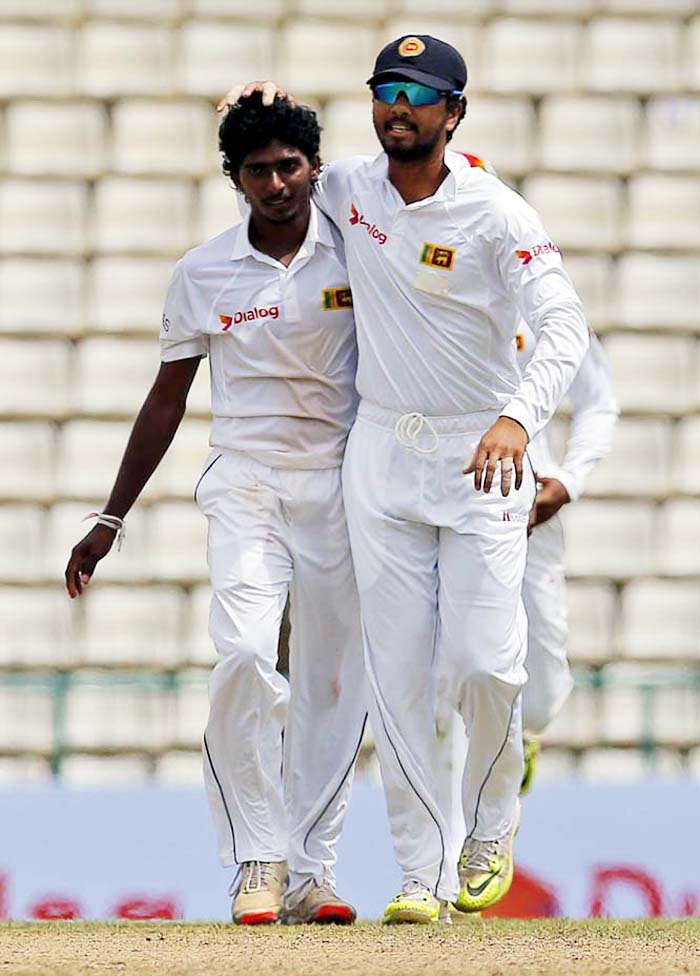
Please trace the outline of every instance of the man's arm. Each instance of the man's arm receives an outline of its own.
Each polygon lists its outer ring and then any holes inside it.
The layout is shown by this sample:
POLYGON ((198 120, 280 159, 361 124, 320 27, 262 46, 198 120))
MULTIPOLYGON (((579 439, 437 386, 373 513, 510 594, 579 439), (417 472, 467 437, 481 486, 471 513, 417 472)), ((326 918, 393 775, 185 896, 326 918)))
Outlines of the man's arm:
MULTIPOLYGON (((123 519, 131 508, 168 449, 184 415, 187 397, 200 361, 200 356, 162 363, 154 383, 134 423, 117 476, 104 512, 123 519)), ((115 529, 98 523, 73 549, 65 573, 66 587, 71 598, 79 596, 93 574, 96 565, 110 550, 115 538, 115 529)))
POLYGON ((593 334, 589 350, 569 390, 573 411, 565 458, 561 466, 554 466, 537 472, 541 487, 530 517, 530 528, 545 522, 558 512, 563 505, 580 497, 585 480, 596 462, 609 454, 614 431, 620 413, 609 363, 601 344, 593 334))

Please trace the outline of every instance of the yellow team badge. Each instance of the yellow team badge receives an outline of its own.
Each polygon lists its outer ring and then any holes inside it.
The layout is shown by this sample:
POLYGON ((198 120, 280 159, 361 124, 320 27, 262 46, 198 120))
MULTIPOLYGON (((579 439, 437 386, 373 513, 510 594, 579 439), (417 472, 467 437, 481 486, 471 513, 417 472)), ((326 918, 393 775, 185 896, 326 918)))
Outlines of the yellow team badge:
POLYGON ((420 262, 423 264, 449 271, 453 269, 456 252, 456 249, 425 242, 420 257, 420 262))
POLYGON ((335 310, 353 308, 352 294, 350 288, 333 288, 323 290, 322 295, 322 306, 324 310, 335 310))
POLYGON ((413 57, 422 54, 425 50, 425 45, 420 38, 411 36, 413 37, 406 37, 400 44, 398 48, 398 54, 402 57, 413 57))

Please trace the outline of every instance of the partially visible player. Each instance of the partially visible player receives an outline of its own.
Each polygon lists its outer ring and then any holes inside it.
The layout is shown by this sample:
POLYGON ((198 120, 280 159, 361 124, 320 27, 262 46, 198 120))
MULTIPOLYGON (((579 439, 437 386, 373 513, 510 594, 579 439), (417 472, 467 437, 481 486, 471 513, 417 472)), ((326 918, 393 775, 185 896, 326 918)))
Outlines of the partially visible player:
POLYGON ((92 531, 74 548, 65 574, 69 594, 78 596, 113 543, 116 532, 167 449, 182 419, 190 386, 202 357, 210 356, 213 420, 210 441, 213 449, 195 489, 195 501, 208 520, 208 560, 213 590, 209 627, 219 658, 210 680, 210 713, 203 743, 205 780, 223 864, 242 867, 231 913, 236 923, 353 922, 356 911, 335 894, 335 852, 366 717, 359 610, 341 490, 340 465, 357 404, 355 391, 356 349, 352 305, 341 237, 311 200, 319 165, 319 126, 312 110, 280 100, 265 108, 257 97, 233 108, 221 124, 219 136, 225 171, 248 200, 252 211, 243 222, 187 253, 176 265, 167 295, 161 333, 161 368, 134 426, 110 499, 92 531), (276 671, 278 634, 288 593, 292 627, 289 683, 276 671))
MULTIPOLYGON (((609 454, 613 435, 619 414, 610 367, 601 343, 592 335, 589 349, 568 391, 572 410, 572 418, 564 460, 560 466, 555 460, 549 424, 529 443, 528 454, 537 476, 538 490, 530 516, 528 553, 522 593, 528 618, 527 681, 523 691, 523 718, 525 766, 521 792, 526 792, 531 786, 539 744, 539 736, 561 710, 573 687, 573 682, 567 656, 567 618, 564 539, 563 530, 558 513, 563 506, 577 500, 595 463, 609 454)), ((440 793, 458 832, 464 830, 461 796, 461 770, 467 750, 467 739, 461 718, 455 713, 449 672, 441 676, 439 722, 444 749, 440 770, 440 793)), ((519 366, 525 371, 535 346, 535 336, 523 321, 516 336, 519 366)))

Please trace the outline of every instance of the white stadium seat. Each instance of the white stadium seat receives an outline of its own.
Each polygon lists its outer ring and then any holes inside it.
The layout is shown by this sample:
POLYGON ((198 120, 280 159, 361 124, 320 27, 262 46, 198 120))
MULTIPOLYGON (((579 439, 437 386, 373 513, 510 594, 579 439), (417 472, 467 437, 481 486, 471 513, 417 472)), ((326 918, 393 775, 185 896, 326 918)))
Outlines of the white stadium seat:
POLYGON ((609 749, 593 749, 588 751, 582 756, 577 768, 577 773, 583 780, 593 783, 612 783, 619 784, 637 782, 647 777, 650 772, 647 761, 639 750, 607 748, 609 749))
POLYGON ((580 31, 578 25, 569 21, 533 21, 504 18, 490 23, 482 32, 481 68, 480 87, 494 92, 543 94, 571 90, 579 87, 580 57, 580 31))
POLYGON ((674 448, 675 467, 674 476, 674 487, 679 491, 694 494, 700 494, 700 416, 694 415, 682 419, 677 426, 674 448))
MULTIPOLYGON (((42 576, 49 580, 62 581, 72 548, 91 530, 95 520, 85 520, 85 516, 91 512, 101 511, 107 498, 87 502, 63 502, 53 505, 47 515, 46 538, 43 556, 42 576)), ((152 579, 148 562, 149 544, 146 532, 146 518, 143 506, 137 504, 128 514, 126 536, 120 551, 115 544, 109 553, 99 564, 94 577, 101 582, 126 582, 133 584, 152 579)))
POLYGON ((612 448, 608 457, 597 463, 587 482, 585 490, 588 496, 603 495, 647 497, 662 497, 672 490, 672 425, 670 420, 651 420, 623 418, 618 424, 614 434, 612 448))
POLYGON ((620 244, 621 220, 623 201, 623 190, 620 182, 613 177, 556 176, 551 174, 529 176, 523 183, 522 190, 525 197, 539 213, 551 238, 562 248, 589 249, 595 251, 616 250, 620 244))
POLYGON ((284 14, 287 0, 257 0, 254 5, 245 0, 189 0, 190 15, 195 19, 203 17, 231 18, 237 20, 249 19, 265 23, 276 20, 284 14))
POLYGON ((117 414, 129 419, 133 419, 145 398, 157 374, 160 363, 156 337, 130 338, 98 336, 84 339, 77 345, 73 388, 75 409, 82 413, 102 415, 117 414))
POLYGON ((351 94, 359 96, 368 91, 364 82, 370 75, 378 49, 375 31, 365 27, 326 24, 315 21, 300 21, 293 22, 282 30, 279 41, 279 81, 295 95, 312 94, 318 95, 351 94))
POLYGON ((26 20, 54 21, 72 23, 79 21, 84 12, 84 0, 63 0, 59 5, 53 0, 3 0, 2 7, 2 16, 8 19, 16 18, 26 20))
POLYGON ((529 171, 534 163, 534 137, 536 125, 534 106, 529 99, 518 97, 492 97, 485 95, 478 95, 468 101, 467 113, 449 147, 470 152, 489 162, 499 174, 520 175, 529 171))
POLYGON ((189 21, 183 25, 179 33, 179 89, 185 93, 205 96, 218 99, 238 80, 276 77, 273 71, 274 66, 273 55, 275 34, 271 28, 248 24, 227 25, 219 22, 189 21))
POLYGON ((14 96, 22 97, 43 96, 58 97, 72 94, 74 89, 73 66, 73 37, 71 31, 63 27, 43 25, 28 25, 3 23, 0 33, 0 96, 4 99, 14 96))
POLYGON ((5 179, 0 185, 0 253, 26 253, 80 254, 85 250, 87 242, 87 208, 88 190, 86 184, 77 182, 24 180, 5 179))
POLYGON ((652 254, 626 253, 620 259, 617 270, 617 298, 613 316, 617 325, 637 329, 691 329, 700 331, 697 311, 700 304, 700 256, 675 256, 667 254, 652 254))
POLYGON ((81 644, 81 662, 85 665, 97 667, 108 666, 128 666, 173 669, 182 661, 179 636, 181 632, 183 597, 178 588, 165 586, 133 587, 115 587, 99 586, 86 593, 84 600, 84 627, 81 644))
POLYGON ((154 337, 159 333, 166 291, 175 263, 174 258, 134 257, 122 256, 96 258, 89 265, 87 283, 86 326, 97 331, 114 332, 145 332, 154 337))
POLYGON ((544 734, 543 739, 545 744, 553 742, 559 745, 583 745, 596 741, 599 734, 599 699, 597 693, 587 688, 575 687, 562 710, 557 715, 544 734))
POLYGON ((55 493, 55 433, 51 424, 37 422, 0 422, 0 498, 19 500, 50 500, 55 493))
POLYGON ((0 510, 0 578, 4 583, 29 582, 40 579, 42 575, 43 514, 39 508, 28 505, 1 505, 0 510))
POLYGON ((213 666, 218 658, 208 630, 211 598, 211 586, 207 583, 193 588, 190 594, 190 602, 188 618, 188 625, 184 638, 184 650, 186 660, 192 664, 208 666, 213 666))
MULTIPOLYGON (((499 5, 498 0, 472 0, 466 5, 463 0, 443 0, 439 8, 440 17, 454 19, 464 19, 477 18, 496 11, 499 5)), ((427 10, 424 0, 395 0, 395 6, 397 13, 423 16, 427 10)))
POLYGON ((43 668, 58 668, 76 665, 77 659, 77 643, 74 639, 75 621, 79 609, 69 598, 59 579, 51 587, 15 587, 10 585, 0 588, 0 667, 43 668))
POLYGON ((658 569, 662 574, 700 576, 700 500, 678 499, 664 503, 657 518, 656 536, 658 569))
POLYGON ((127 421, 113 422, 73 419, 62 425, 57 438, 57 488, 62 498, 107 498, 115 478, 131 429, 131 423, 127 421))
MULTIPOLYGON (((203 768, 201 750, 187 751, 168 752, 158 758, 154 776, 155 781, 162 787, 201 788, 203 781, 203 768)), ((0 767, 0 778, 2 773, 0 767)))
POLYGON ((646 164, 653 168, 665 170, 684 169, 692 170, 700 168, 700 96, 663 96, 651 98, 647 104, 645 118, 646 164))
POLYGON ((697 8, 697 0, 600 0, 599 9, 605 12, 625 14, 666 14, 677 14, 681 15, 693 13, 697 8))
POLYGON ((76 34, 78 83, 82 93, 100 97, 111 97, 135 94, 169 94, 174 88, 174 37, 168 29, 148 25, 93 21, 88 23, 76 34))
POLYGON ((208 240, 241 221, 236 192, 227 179, 222 173, 211 177, 200 182, 198 191, 194 238, 197 243, 208 240))
POLYGON ((193 501, 185 502, 166 502, 154 505, 149 514, 149 553, 153 575, 164 580, 190 582, 205 580, 208 576, 206 557, 206 541, 207 531, 206 520, 193 501))
POLYGON ((612 17, 593 21, 587 29, 585 41, 586 54, 584 77, 587 85, 594 90, 614 92, 627 91, 642 93, 651 93, 678 90, 682 85, 682 24, 673 20, 617 18, 612 17))
MULTIPOLYGON (((686 62, 687 66, 686 87, 696 91, 700 89, 700 16, 697 16, 689 25, 687 29, 687 53, 686 62)), ((700 10, 696 2, 694 12, 697 14, 700 10)))
POLYGON ((153 680, 145 685, 125 679, 119 683, 115 680, 90 682, 87 676, 74 684, 65 697, 65 730, 66 744, 74 749, 127 748, 149 750, 161 748, 172 741, 174 712, 172 692, 162 690, 153 680))
POLYGON ((625 173, 637 168, 640 157, 640 126, 642 115, 638 100, 629 96, 605 97, 592 95, 582 96, 565 96, 555 95, 544 99, 540 112, 540 139, 539 162, 544 169, 625 173))
POLYGON ((0 687, 0 752, 24 752, 35 751, 50 752, 53 747, 54 715, 54 699, 50 689, 30 684, 23 687, 21 684, 8 685, 3 683, 0 687))
POLYGON ((67 343, 57 340, 31 340, 3 338, 0 342, 0 411, 7 416, 62 416, 69 408, 69 394, 71 351, 67 343))
POLYGON ((598 0, 560 0, 554 5, 548 0, 501 0, 499 7, 506 14, 543 16, 547 17, 566 16, 580 17, 595 12, 598 0))
MULTIPOLYGON (((697 178, 686 178, 665 174, 647 174, 632 177, 629 184, 629 217, 626 236, 629 246, 642 249, 661 248, 666 249, 691 248, 700 249, 700 187, 697 178)), ((700 278, 700 264, 695 274, 700 278)))
POLYGON ((70 755, 62 760, 60 770, 61 784, 74 789, 114 789, 143 786, 150 780, 151 766, 147 759, 135 756, 92 756, 78 753, 70 755))
POLYGON ((192 186, 183 180, 169 179, 143 179, 120 177, 110 177, 100 181, 95 192, 95 245, 97 250, 104 253, 153 252, 179 256, 190 246, 194 199, 192 186))
POLYGON ((650 579, 646 580, 635 580, 626 585, 622 593, 622 627, 621 642, 624 655, 631 658, 687 658, 696 659, 698 655, 698 635, 700 631, 700 601, 698 597, 698 585, 696 581, 688 582, 679 580, 650 579))
POLYGON ((690 686, 676 688, 662 687, 655 689, 653 697, 653 722, 654 738, 659 742, 668 746, 681 746, 696 745, 700 732, 700 702, 697 690, 690 685, 691 674, 685 674, 684 677, 690 686))
POLYGON ((682 413, 694 406, 695 387, 694 360, 696 353, 696 343, 692 338, 681 336, 645 336, 617 334, 604 338, 605 349, 612 367, 616 393, 622 410, 644 413, 682 413))
MULTIPOLYGON (((616 744, 638 741, 651 730, 646 728, 643 696, 639 688, 613 685, 604 688, 601 692, 601 736, 607 743, 616 744)), ((605 668, 606 678, 609 672, 614 673, 611 668, 605 668)))
POLYGON ((612 259, 605 255, 575 254, 565 253, 564 258, 564 265, 575 286, 577 292, 582 299, 587 321, 592 328, 604 330, 609 327, 613 271, 612 259))
POLYGON ((294 7, 295 15, 305 18, 339 18, 343 20, 358 20, 366 23, 382 19, 393 6, 391 0, 345 0, 341 3, 330 3, 326 0, 297 0, 294 7))
POLYGON ((17 175, 65 175, 74 179, 81 176, 88 177, 99 175, 106 164, 106 133, 107 121, 105 107, 97 102, 79 102, 52 104, 45 101, 17 101, 9 104, 5 112, 5 168, 17 175))
POLYGON ((0 759, 0 784, 3 789, 22 788, 28 786, 47 786, 51 782, 53 775, 50 764, 46 759, 24 756, 17 758, 8 757, 0 759))
POLYGON ((372 122, 372 109, 369 94, 363 97, 335 99, 329 103, 323 114, 323 130, 321 150, 323 162, 328 162, 354 155, 376 156, 381 150, 372 122))
POLYGON ((567 645, 569 656, 574 661, 587 661, 604 660, 613 656, 614 650, 613 639, 615 616, 615 591, 611 585, 570 581, 567 586, 567 599, 569 618, 569 634, 567 645))
POLYGON ((651 504, 636 501, 616 502, 593 501, 585 498, 562 512, 567 543, 566 550, 567 572, 574 576, 581 576, 625 578, 653 573, 654 563, 653 537, 654 511, 651 504))
POLYGON ((139 100, 124 100, 116 106, 113 113, 113 164, 116 171, 128 174, 180 174, 202 175, 219 163, 216 116, 211 106, 190 102, 162 102, 139 100))
POLYGON ((201 748, 203 734, 205 730, 209 712, 209 703, 206 673, 198 672, 179 672, 178 679, 179 685, 176 702, 176 732, 175 741, 178 746, 194 749, 201 748))
POLYGON ((84 307, 83 301, 84 275, 84 265, 76 259, 60 258, 5 258, 0 261, 0 292, 2 299, 0 306, 0 332, 58 332, 77 333, 82 331, 84 307))
POLYGON ((125 18, 130 20, 143 19, 149 21, 177 21, 188 12, 189 0, 84 0, 86 12, 90 17, 125 18))

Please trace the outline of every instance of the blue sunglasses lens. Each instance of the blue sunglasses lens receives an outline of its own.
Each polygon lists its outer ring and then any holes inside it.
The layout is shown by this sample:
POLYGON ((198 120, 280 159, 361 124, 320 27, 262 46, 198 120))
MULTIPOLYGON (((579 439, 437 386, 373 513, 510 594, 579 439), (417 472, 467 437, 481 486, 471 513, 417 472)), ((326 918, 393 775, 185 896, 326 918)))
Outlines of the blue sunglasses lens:
POLYGON ((434 105, 438 103, 445 93, 434 88, 415 82, 399 81, 379 84, 374 87, 374 94, 376 98, 384 103, 391 105, 395 104, 400 93, 404 93, 410 105, 414 107, 428 105, 434 105))

